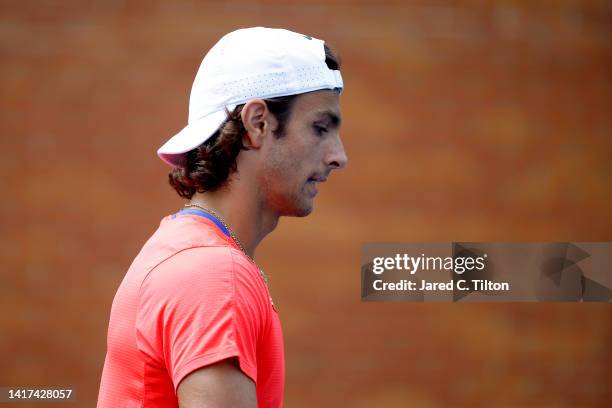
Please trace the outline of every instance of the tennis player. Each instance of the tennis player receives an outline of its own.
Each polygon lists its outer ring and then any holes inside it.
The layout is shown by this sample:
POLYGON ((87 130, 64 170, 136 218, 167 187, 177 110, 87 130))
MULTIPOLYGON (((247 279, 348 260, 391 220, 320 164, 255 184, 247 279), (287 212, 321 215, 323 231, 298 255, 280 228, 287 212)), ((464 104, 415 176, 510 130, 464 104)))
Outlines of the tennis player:
POLYGON ((338 60, 322 40, 285 30, 257 27, 234 31, 224 36, 205 56, 193 84, 190 100, 188 125, 159 148, 158 156, 172 167, 169 177, 170 184, 180 196, 187 200, 184 208, 162 220, 158 229, 146 243, 128 270, 113 300, 107 339, 107 349, 97 408, 167 407, 281 407, 283 403, 285 369, 283 342, 280 321, 269 291, 266 275, 253 260, 257 246, 276 226, 280 216, 307 216, 312 210, 319 183, 326 182, 331 171, 345 166, 347 160, 339 135, 341 117, 339 99, 343 86, 338 60))

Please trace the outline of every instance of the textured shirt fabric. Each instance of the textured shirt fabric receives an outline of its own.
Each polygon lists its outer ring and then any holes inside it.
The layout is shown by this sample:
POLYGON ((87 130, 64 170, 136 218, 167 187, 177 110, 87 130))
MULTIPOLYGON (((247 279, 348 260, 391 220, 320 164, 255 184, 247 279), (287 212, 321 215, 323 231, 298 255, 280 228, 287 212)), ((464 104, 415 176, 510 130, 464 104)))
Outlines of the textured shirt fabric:
POLYGON ((255 382, 259 407, 282 407, 285 374, 283 340, 280 322, 266 285, 257 267, 243 254, 230 237, 226 236, 213 221, 198 215, 181 213, 163 218, 159 228, 143 247, 126 274, 113 300, 107 338, 107 350, 98 399, 97 408, 166 407, 178 407, 176 391, 181 380, 195 370, 231 357, 237 357, 241 371, 255 382))

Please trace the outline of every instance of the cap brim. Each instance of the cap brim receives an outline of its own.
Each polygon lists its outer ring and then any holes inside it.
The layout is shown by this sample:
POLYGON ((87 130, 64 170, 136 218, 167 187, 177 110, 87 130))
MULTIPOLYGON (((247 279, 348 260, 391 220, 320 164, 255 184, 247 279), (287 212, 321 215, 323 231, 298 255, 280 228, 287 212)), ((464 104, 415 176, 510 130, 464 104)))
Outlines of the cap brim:
POLYGON ((208 115, 189 124, 178 133, 171 138, 157 150, 157 155, 165 162, 172 166, 179 166, 184 163, 185 153, 199 146, 211 137, 227 117, 225 110, 221 110, 208 115))

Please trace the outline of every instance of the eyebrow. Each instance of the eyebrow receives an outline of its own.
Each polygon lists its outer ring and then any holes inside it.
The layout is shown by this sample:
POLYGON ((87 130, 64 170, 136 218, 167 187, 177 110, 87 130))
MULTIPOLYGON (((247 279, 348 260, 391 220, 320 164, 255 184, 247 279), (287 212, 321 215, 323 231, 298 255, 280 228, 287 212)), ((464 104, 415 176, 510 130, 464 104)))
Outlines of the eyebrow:
POLYGON ((340 116, 333 111, 329 110, 325 110, 318 113, 317 116, 319 117, 318 121, 323 120, 328 120, 331 124, 331 125, 335 127, 339 127, 341 124, 342 120, 340 116))

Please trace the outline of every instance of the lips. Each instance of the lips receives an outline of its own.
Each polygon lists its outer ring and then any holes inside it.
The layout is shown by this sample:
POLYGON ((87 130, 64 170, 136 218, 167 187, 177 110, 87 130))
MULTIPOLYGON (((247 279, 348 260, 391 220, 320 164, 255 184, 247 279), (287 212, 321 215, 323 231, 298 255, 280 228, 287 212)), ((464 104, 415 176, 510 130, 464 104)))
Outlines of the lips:
POLYGON ((322 176, 312 176, 314 177, 310 177, 307 181, 307 185, 310 187, 311 193, 313 196, 317 194, 318 190, 316 183, 326 182, 327 178, 328 177, 322 176))
POLYGON ((314 182, 323 182, 327 181, 327 177, 325 176, 313 176, 308 179, 309 182, 313 181, 314 182))
POLYGON ((327 177, 311 177, 307 180, 310 181, 316 181, 318 183, 323 183, 327 181, 327 177))

